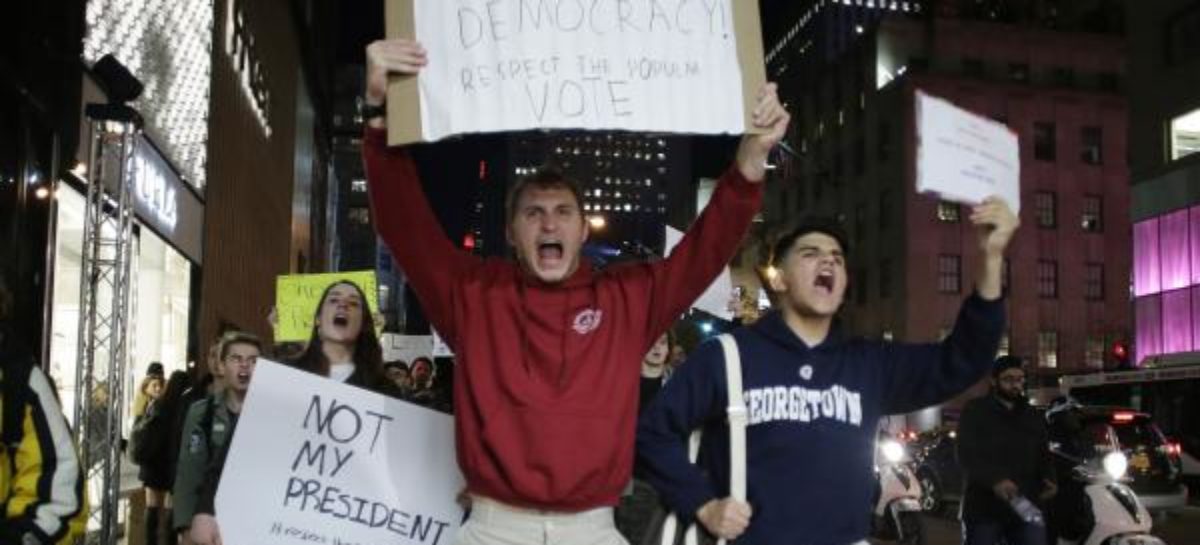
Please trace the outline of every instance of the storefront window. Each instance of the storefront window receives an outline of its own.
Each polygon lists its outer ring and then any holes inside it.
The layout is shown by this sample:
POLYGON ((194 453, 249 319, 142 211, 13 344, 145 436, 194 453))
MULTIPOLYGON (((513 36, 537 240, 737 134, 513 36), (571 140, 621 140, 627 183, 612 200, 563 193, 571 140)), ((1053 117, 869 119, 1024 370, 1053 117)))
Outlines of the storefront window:
POLYGON ((1171 120, 1172 159, 1175 160, 1194 153, 1200 152, 1200 108, 1171 120))
MULTIPOLYGON (((142 227, 134 245, 135 255, 132 274, 135 283, 131 292, 132 322, 127 334, 128 355, 125 391, 127 404, 132 399, 149 363, 153 361, 162 362, 167 373, 185 368, 187 344, 191 265, 187 259, 148 229, 142 227)), ((79 335, 81 258, 83 247, 82 235, 84 223, 85 199, 78 191, 64 185, 57 192, 59 214, 55 253, 53 315, 49 372, 56 383, 65 413, 73 420, 76 402, 75 393, 79 335)))

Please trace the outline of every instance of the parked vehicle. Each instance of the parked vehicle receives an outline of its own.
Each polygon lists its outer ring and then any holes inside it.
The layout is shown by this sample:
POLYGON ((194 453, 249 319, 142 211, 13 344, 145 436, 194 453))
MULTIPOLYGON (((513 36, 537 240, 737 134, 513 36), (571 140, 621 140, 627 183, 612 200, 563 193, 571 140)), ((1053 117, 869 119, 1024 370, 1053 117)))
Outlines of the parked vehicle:
POLYGON ((911 460, 904 446, 898 441, 889 437, 881 437, 877 444, 876 469, 877 481, 879 485, 879 496, 873 509, 873 537, 895 541, 902 545, 925 545, 926 532, 921 514, 920 500, 921 496, 920 484, 912 470, 911 460))
MULTIPOLYGON (((1129 484, 1138 482, 1132 460, 1144 455, 1138 447, 1124 448, 1118 443, 1120 433, 1114 432, 1106 419, 1113 419, 1128 412, 1101 407, 1084 407, 1067 400, 1047 411, 1047 421, 1050 427, 1051 445, 1058 476, 1059 493, 1050 501, 1047 520, 1051 534, 1059 545, 1164 545, 1160 539, 1150 534, 1153 522, 1150 512, 1129 484)), ((1121 425, 1138 419, 1127 420, 1125 416, 1120 416, 1121 425)))
POLYGON ((908 447, 913 459, 914 471, 921 486, 921 506, 924 511, 936 514, 947 514, 962 500, 963 482, 963 474, 956 457, 957 439, 956 426, 950 425, 920 434, 908 447))

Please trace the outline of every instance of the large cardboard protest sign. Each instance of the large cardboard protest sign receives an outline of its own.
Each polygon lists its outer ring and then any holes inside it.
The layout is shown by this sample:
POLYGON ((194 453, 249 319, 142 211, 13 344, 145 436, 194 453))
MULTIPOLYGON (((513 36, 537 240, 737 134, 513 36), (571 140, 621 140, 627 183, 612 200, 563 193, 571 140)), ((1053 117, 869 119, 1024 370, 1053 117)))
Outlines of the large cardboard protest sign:
POLYGON ((746 132, 757 92, 766 79, 757 0, 386 0, 387 37, 417 38, 427 50, 429 63, 416 78, 393 76, 388 93, 389 144, 436 140, 459 133, 525 130, 536 128, 575 128, 713 134, 746 132))
POLYGON ((216 514, 224 545, 297 545, 302 544, 352 545, 405 544, 442 545, 452 542, 464 513, 454 499, 465 484, 455 464, 453 417, 264 360, 259 360, 231 445, 216 498, 216 514))
POLYGON ((1018 136, 1005 125, 962 109, 945 100, 917 91, 916 96, 917 138, 918 136, 916 182, 918 192, 932 194, 944 199, 967 204, 977 204, 990 195, 999 196, 1007 202, 1015 214, 1020 212, 1020 169, 1018 136))
MULTIPOLYGON (((368 307, 373 315, 379 313, 377 279, 374 271, 286 275, 277 277, 276 288, 276 304, 277 322, 275 336, 276 342, 299 341, 308 341, 314 322, 314 317, 322 295, 328 286, 338 281, 347 280, 354 282, 362 289, 367 298, 368 307)), ((376 324, 381 328, 383 324, 376 324)))

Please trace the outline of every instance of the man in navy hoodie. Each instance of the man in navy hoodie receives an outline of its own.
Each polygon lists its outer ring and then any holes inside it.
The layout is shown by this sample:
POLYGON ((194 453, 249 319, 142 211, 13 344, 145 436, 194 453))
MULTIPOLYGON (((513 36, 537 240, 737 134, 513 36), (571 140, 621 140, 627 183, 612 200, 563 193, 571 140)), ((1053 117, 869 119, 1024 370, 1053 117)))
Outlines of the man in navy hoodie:
POLYGON ((848 545, 864 541, 869 532, 874 477, 872 469, 877 422, 883 415, 909 412, 945 401, 978 381, 989 369, 1003 331, 1005 319, 1001 299, 1002 255, 1019 222, 1007 205, 994 197, 973 208, 970 220, 977 227, 982 266, 974 292, 963 303, 953 332, 939 344, 905 344, 844 338, 834 318, 843 301, 847 282, 845 237, 835 222, 817 219, 806 220, 776 243, 771 260, 778 273, 769 279, 779 307, 753 325, 734 332, 742 361, 744 398, 748 410, 747 443, 747 504, 729 498, 729 437, 726 419, 727 396, 725 366, 719 342, 705 343, 682 365, 640 421, 637 443, 639 462, 647 480, 658 489, 667 505, 686 520, 697 519, 711 534, 743 544, 848 545), (687 437, 693 429, 704 426, 699 467, 687 462, 687 437))

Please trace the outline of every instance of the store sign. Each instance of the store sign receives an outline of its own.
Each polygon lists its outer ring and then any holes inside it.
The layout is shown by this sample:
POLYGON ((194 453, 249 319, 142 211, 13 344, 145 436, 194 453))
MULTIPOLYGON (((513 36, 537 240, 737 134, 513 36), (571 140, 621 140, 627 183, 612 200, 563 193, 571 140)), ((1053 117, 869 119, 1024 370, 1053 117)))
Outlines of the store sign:
POLYGON ((182 252, 191 261, 201 263, 202 249, 203 204, 151 143, 144 138, 138 142, 133 162, 133 176, 132 187, 134 207, 137 218, 182 252))
POLYGON ((138 173, 135 180, 135 196, 141 208, 145 210, 148 217, 152 217, 159 226, 168 234, 174 234, 178 219, 178 196, 175 188, 171 186, 159 165, 151 161, 143 151, 137 158, 135 168, 138 173))
POLYGON ((262 129, 267 137, 271 137, 270 114, 270 95, 266 80, 265 70, 255 46, 255 39, 247 27, 243 0, 229 0, 226 7, 225 34, 225 50, 239 79, 241 89, 249 102, 262 129))

